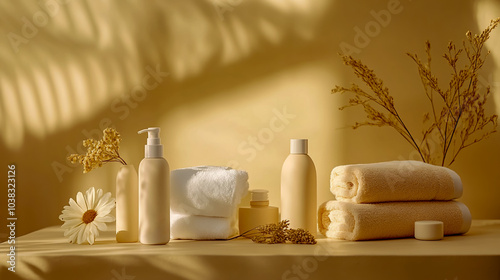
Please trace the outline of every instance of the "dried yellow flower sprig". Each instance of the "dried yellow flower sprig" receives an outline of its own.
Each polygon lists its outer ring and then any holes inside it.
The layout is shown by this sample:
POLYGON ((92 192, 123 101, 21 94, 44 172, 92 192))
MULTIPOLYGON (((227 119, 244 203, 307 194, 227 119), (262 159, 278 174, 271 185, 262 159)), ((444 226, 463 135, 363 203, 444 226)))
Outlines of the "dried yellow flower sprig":
POLYGON ((87 148, 87 151, 85 155, 76 154, 72 154, 67 158, 73 163, 79 163, 83 165, 83 173, 89 172, 95 168, 100 167, 105 163, 110 162, 119 162, 126 166, 127 164, 123 158, 122 159, 119 153, 119 144, 121 140, 120 134, 113 128, 106 128, 103 132, 103 137, 101 140, 87 139, 83 141, 83 146, 87 148))
POLYGON ((353 92, 355 97, 349 99, 348 104, 338 109, 342 110, 347 107, 361 105, 364 109, 368 120, 363 122, 357 122, 353 125, 354 129, 364 125, 373 126, 389 126, 394 128, 413 148, 417 150, 421 158, 425 162, 443 166, 452 164, 461 150, 484 139, 496 131, 498 116, 485 114, 485 105, 491 90, 489 86, 482 93, 478 84, 478 74, 489 52, 483 54, 482 50, 492 31, 500 22, 500 18, 491 21, 490 25, 479 34, 473 35, 468 31, 462 48, 458 48, 453 42, 449 42, 447 52, 443 56, 452 71, 451 79, 448 84, 448 88, 441 89, 437 76, 431 70, 431 44, 427 41, 425 47, 427 62, 422 62, 416 54, 408 54, 417 65, 420 78, 431 107, 431 113, 424 113, 424 127, 421 140, 415 138, 403 121, 395 106, 394 101, 383 81, 376 76, 373 71, 360 61, 350 56, 342 55, 343 62, 352 68, 356 76, 362 80, 369 88, 371 92, 367 92, 354 83, 350 88, 339 86, 332 89, 332 93, 353 92), (467 60, 461 67, 458 63, 464 52, 467 60))
POLYGON ((243 236, 249 238, 253 241, 257 243, 263 243, 272 244, 285 243, 289 241, 294 244, 315 244, 317 243, 314 236, 311 233, 304 229, 293 229, 289 228, 289 220, 283 220, 277 223, 262 225, 229 239, 229 240, 237 238, 243 236))

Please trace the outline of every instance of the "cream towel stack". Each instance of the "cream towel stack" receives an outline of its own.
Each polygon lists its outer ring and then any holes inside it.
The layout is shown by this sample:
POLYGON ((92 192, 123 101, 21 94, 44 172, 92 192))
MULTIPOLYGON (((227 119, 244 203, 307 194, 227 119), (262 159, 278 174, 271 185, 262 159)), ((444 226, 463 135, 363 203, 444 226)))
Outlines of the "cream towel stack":
POLYGON ((319 229, 322 234, 328 237, 350 240, 360 240, 398 238, 413 236, 415 221, 424 220, 436 220, 443 221, 445 235, 466 233, 470 227, 471 216, 467 207, 463 204, 452 200, 460 197, 462 193, 462 184, 459 176, 453 171, 447 168, 416 161, 393 161, 380 163, 339 166, 333 169, 331 175, 331 191, 336 197, 337 201, 327 201, 320 206, 318 216, 319 229))

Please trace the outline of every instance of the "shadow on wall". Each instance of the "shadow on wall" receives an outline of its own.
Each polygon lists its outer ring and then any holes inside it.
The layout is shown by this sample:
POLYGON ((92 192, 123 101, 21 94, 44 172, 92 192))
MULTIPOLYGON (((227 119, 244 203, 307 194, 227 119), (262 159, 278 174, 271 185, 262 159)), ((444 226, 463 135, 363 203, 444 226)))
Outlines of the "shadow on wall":
POLYGON ((6 147, 17 150, 21 148, 27 135, 41 139, 55 132, 68 128, 105 110, 114 112, 124 110, 116 103, 116 97, 131 96, 124 103, 130 107, 144 95, 136 87, 141 84, 148 90, 155 86, 158 76, 162 80, 167 74, 171 82, 181 82, 212 70, 233 64, 261 51, 285 43, 303 43, 315 37, 316 27, 323 17, 327 1, 312 5, 301 1, 273 4, 262 1, 171 1, 163 1, 147 6, 137 1, 126 5, 120 5, 116 2, 68 1, 53 1, 44 2, 28 1, 1 3, 7 22, 2 27, 7 39, 3 41, 0 58, 3 66, 2 85, 2 137, 6 147), (146 73, 152 74, 156 81, 144 81, 146 73))
MULTIPOLYGON (((226 165, 235 157, 250 174, 251 188, 269 188, 272 204, 279 205, 279 176, 282 161, 288 152, 287 138, 306 137, 319 144, 309 149, 317 164, 319 181, 318 202, 332 196, 327 189, 329 173, 334 165, 408 158, 410 150, 397 135, 370 128, 353 131, 347 126, 363 117, 358 110, 337 112, 336 108, 347 99, 328 94, 335 84, 347 85, 355 79, 341 63, 336 52, 348 50, 376 69, 397 96, 421 94, 414 66, 404 55, 405 51, 420 51, 426 38, 444 47, 449 39, 462 40, 464 31, 477 25, 469 1, 445 3, 385 0, 349 3, 345 1, 254 1, 238 0, 216 1, 161 1, 146 5, 137 0, 124 5, 119 1, 77 1, 49 0, 45 2, 23 1, 0 3, 1 32, 8 35, 0 43, 0 120, 2 165, 15 163, 17 167, 17 215, 26 221, 19 224, 18 235, 58 222, 57 217, 69 198, 91 186, 114 192, 114 181, 119 165, 107 165, 83 176, 80 166, 72 166, 64 160, 68 153, 82 152, 81 139, 100 136, 103 128, 114 125, 121 133, 123 157, 137 168, 145 139, 135 133, 146 126, 161 126, 166 156, 173 168, 202 164, 226 165), (268 126, 271 113, 284 108, 297 117, 284 131, 272 135, 255 160, 244 160, 239 145, 268 126), (400 72, 394 77, 394 69, 406 69, 400 72), (269 161, 264 153, 273 156, 269 161)), ((420 124, 420 113, 415 117, 415 107, 425 106, 423 101, 400 97, 400 104, 411 124, 420 124)), ((466 162, 457 162, 457 169, 465 170, 466 162)), ((1 229, 0 240, 7 235, 1 229)))
MULTIPOLYGON (((79 167, 70 167, 64 160, 68 153, 83 152, 81 140, 88 137, 98 137, 103 128, 110 125, 116 126, 126 139, 138 139, 133 143, 123 143, 124 147, 141 147, 145 140, 134 135, 139 127, 158 125, 171 108, 178 108, 213 98, 222 90, 227 91, 241 83, 248 83, 275 71, 318 57, 318 53, 312 51, 303 56, 297 55, 313 41, 319 39, 316 28, 325 20, 325 11, 330 10, 327 0, 310 5, 305 1, 289 1, 275 4, 264 1, 165 1, 146 6, 138 1, 123 6, 117 1, 100 2, 82 1, 22 1, 1 3, 0 11, 5 22, 1 28, 7 39, 1 41, 0 60, 3 66, 0 74, 1 86, 0 121, 2 162, 16 164, 19 175, 17 179, 18 215, 26 218, 27 223, 19 223, 18 233, 24 233, 57 222, 58 213, 68 198, 85 189, 88 184, 99 182, 107 190, 113 190, 114 175, 117 167, 106 167, 92 172, 93 176, 81 176, 79 167), (208 83, 210 87, 200 90, 199 86, 208 83), (40 215, 41 206, 48 211, 40 215), (80 186, 70 187, 71 181, 80 186), (247 69, 235 74, 235 70, 247 69)), ((143 154, 139 152, 131 156, 131 162, 138 163, 143 154)))

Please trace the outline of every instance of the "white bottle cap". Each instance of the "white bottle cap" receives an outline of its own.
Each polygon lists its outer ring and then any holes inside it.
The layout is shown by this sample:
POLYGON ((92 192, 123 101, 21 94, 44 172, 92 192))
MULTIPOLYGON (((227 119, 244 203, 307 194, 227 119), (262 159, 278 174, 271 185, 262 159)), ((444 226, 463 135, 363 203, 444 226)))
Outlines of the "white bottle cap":
POLYGON ((414 234, 416 239, 423 240, 439 240, 443 238, 444 232, 444 225, 442 221, 433 221, 425 220, 423 221, 416 221, 415 224, 415 229, 414 234))
POLYGON ((148 158, 154 158, 163 157, 163 146, 161 143, 160 136, 159 138, 160 128, 158 127, 150 127, 152 128, 144 129, 139 131, 138 134, 142 134, 143 133, 148 132, 147 146, 146 144, 145 146, 145 157, 148 158))
POLYGON ((268 190, 262 189, 254 189, 256 190, 251 190, 251 201, 255 201, 253 202, 260 201, 268 201, 268 190))
POLYGON ((308 152, 308 139, 291 139, 290 142, 290 153, 293 154, 307 154, 308 152))

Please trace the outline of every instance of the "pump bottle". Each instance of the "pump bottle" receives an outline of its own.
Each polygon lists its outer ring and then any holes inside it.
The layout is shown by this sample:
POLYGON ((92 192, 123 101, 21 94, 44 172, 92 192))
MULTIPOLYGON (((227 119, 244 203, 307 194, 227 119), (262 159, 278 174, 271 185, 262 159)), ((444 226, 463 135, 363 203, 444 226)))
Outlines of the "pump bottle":
POLYGON ((163 147, 159 135, 161 129, 157 127, 153 127, 137 132, 140 134, 148 132, 147 146, 145 144, 145 157, 141 162, 139 166, 139 241, 143 244, 165 244, 169 242, 170 238, 170 172, 168 163, 163 157, 163 147))
POLYGON ((291 139, 290 146, 290 153, 283 164, 281 176, 281 220, 289 220, 291 228, 302 228, 307 230, 316 237, 317 231, 317 220, 316 216, 317 210, 317 182, 315 165, 308 154, 308 139, 291 139))

